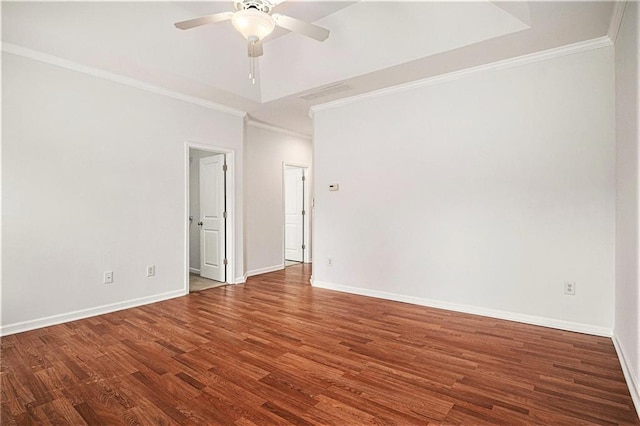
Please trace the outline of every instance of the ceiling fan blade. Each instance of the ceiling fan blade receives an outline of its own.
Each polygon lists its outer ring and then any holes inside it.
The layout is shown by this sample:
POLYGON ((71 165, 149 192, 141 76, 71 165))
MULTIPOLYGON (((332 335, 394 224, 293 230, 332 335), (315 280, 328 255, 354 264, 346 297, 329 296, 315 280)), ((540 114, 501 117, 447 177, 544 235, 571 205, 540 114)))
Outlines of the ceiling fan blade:
POLYGON ((329 35, 329 30, 285 15, 276 13, 271 15, 275 21, 276 25, 290 31, 298 33, 314 39, 318 41, 323 41, 327 39, 329 35))
POLYGON ((250 42, 249 41, 248 48, 248 55, 251 59, 251 57, 255 58, 263 55, 263 45, 261 41, 259 41, 254 43, 250 42))
POLYGON ((174 24, 176 28, 184 30, 208 24, 215 23, 231 19, 233 12, 223 12, 184 21, 178 22, 174 24))

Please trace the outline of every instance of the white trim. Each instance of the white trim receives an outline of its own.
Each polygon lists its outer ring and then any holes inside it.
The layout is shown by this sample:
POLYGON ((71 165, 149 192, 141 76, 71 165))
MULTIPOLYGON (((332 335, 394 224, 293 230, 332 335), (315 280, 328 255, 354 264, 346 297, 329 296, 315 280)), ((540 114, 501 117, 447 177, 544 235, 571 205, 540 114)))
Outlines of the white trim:
POLYGON ((530 315, 487 308, 422 298, 355 287, 314 280, 311 284, 315 287, 383 299, 460 312, 540 326, 575 332, 608 337, 612 337, 612 329, 604 327, 530 315))
POLYGON ((282 270, 285 268, 284 264, 278 264, 280 265, 276 265, 247 271, 246 276, 247 277, 249 277, 266 273, 282 270))
POLYGON ((235 284, 244 284, 246 281, 248 277, 249 276, 245 273, 242 277, 236 277, 234 283, 235 284))
POLYGON ((277 126, 249 119, 247 122, 247 125, 253 127, 263 129, 280 133, 300 138, 308 140, 312 140, 312 136, 296 132, 277 126))
POLYGON ((283 161, 283 171, 285 170, 286 166, 296 167, 299 168, 310 169, 311 167, 310 165, 306 163, 302 163, 292 162, 283 161))
POLYGON ((200 269, 195 268, 191 267, 189 267, 189 272, 192 273, 196 274, 200 274, 200 269))
POLYGON ((639 418, 640 416, 640 383, 635 378, 637 377, 634 372, 630 364, 628 363, 626 358, 615 333, 615 331, 612 340, 620 362, 623 373, 639 418))
POLYGON ((187 95, 153 85, 121 75, 84 65, 41 52, 23 47, 10 43, 2 42, 2 51, 8 53, 13 54, 56 66, 79 72, 153 93, 204 107, 210 109, 240 117, 247 116, 246 112, 220 104, 203 99, 187 95))
POLYGON ((613 13, 612 14, 607 34, 612 43, 615 43, 620 29, 627 1, 625 0, 614 1, 613 13))
POLYGON ((190 149, 195 149, 225 155, 227 167, 226 190, 227 219, 226 226, 226 246, 228 265, 227 263, 226 280, 226 284, 234 284, 238 282, 232 278, 235 273, 235 265, 237 261, 235 257, 235 243, 236 239, 235 224, 236 199, 235 194, 235 180, 236 158, 234 149, 232 149, 186 141, 185 144, 185 189, 184 212, 184 245, 185 249, 184 256, 184 286, 183 291, 185 295, 189 293, 190 250, 189 214, 190 210, 190 164, 189 160, 190 154, 190 149))
POLYGON ((184 296, 182 290, 178 290, 115 303, 71 312, 62 314, 54 315, 37 319, 0 326, 0 336, 4 336, 59 324, 92 317, 122 310, 136 307, 174 298, 184 296))
POLYGON ((553 59, 560 57, 606 47, 614 45, 607 35, 598 38, 551 49, 491 63, 448 73, 435 76, 369 92, 362 94, 312 106, 310 110, 313 113, 324 110, 331 109, 351 104, 365 100, 402 92, 413 89, 442 83, 459 79, 479 72, 500 70, 553 59))

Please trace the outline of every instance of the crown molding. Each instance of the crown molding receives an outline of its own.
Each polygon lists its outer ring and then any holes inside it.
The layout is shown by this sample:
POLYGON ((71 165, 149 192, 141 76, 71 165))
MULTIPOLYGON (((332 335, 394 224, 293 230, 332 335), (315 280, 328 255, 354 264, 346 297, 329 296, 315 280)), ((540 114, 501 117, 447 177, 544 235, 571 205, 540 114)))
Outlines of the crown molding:
POLYGON ((277 126, 265 123, 250 119, 247 120, 247 125, 255 128, 259 128, 276 132, 308 140, 312 139, 310 135, 299 133, 277 126))
POLYGON ((320 111, 339 107, 351 104, 365 100, 402 92, 413 89, 442 83, 459 79, 479 72, 500 70, 558 58, 569 55, 612 46, 613 44, 608 36, 604 36, 598 38, 559 47, 478 66, 431 77, 424 79, 385 88, 362 94, 312 106, 310 114, 320 111))
POLYGON ((612 43, 615 43, 619 32, 627 2, 626 0, 619 0, 614 2, 613 12, 607 34, 612 43))
POLYGON ((124 76, 81 64, 38 51, 10 43, 2 42, 2 51, 8 53, 78 72, 125 85, 156 94, 182 101, 239 117, 245 117, 247 113, 243 111, 199 98, 191 96, 156 86, 124 76))

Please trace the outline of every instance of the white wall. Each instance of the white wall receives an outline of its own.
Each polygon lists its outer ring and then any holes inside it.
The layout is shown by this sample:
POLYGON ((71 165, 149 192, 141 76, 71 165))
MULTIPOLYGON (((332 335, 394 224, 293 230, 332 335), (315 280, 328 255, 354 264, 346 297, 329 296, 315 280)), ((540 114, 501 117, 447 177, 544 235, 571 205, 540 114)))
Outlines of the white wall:
POLYGON ((2 137, 3 209, 2 332, 7 333, 84 315, 183 294, 185 290, 185 181, 186 177, 185 141, 234 149, 236 153, 236 275, 243 276, 242 182, 243 119, 240 114, 232 115, 12 54, 2 53, 2 137), (103 271, 114 271, 114 284, 103 285, 103 271), (156 264, 156 277, 146 278, 144 267, 156 264))
POLYGON ((639 204, 640 197, 639 174, 640 161, 639 152, 640 95, 638 85, 640 29, 638 25, 640 9, 637 2, 627 2, 622 24, 615 44, 616 88, 616 144, 617 150, 616 175, 616 257, 615 340, 622 356, 623 367, 627 368, 628 380, 638 411, 640 412, 640 267, 639 261, 640 257, 639 204))
POLYGON ((451 80, 314 108, 315 219, 314 226, 314 285, 574 329, 606 334, 613 328, 614 284, 614 88, 613 47, 608 47, 518 66, 481 71, 451 80), (576 296, 563 295, 563 281, 577 282, 576 296), (330 183, 339 183, 339 192, 328 192, 330 183))
MULTIPOLYGON (((293 163, 312 166, 312 155, 311 140, 302 137, 250 124, 247 127, 245 154, 246 210, 246 257, 247 271, 248 275, 283 268, 284 244, 283 167, 283 163, 293 163)), ((312 188, 312 181, 308 179, 308 188, 312 188)))

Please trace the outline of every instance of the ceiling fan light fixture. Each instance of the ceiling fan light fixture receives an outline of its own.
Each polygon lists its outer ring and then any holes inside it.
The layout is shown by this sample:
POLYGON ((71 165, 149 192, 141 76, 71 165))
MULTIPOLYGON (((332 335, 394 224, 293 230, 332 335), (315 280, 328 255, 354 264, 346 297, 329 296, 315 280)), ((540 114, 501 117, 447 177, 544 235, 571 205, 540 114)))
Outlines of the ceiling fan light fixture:
POLYGON ((248 9, 244 10, 239 10, 234 13, 231 19, 234 28, 248 40, 253 36, 261 40, 270 34, 275 29, 275 23, 272 17, 266 13, 255 9, 248 9))

